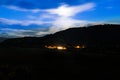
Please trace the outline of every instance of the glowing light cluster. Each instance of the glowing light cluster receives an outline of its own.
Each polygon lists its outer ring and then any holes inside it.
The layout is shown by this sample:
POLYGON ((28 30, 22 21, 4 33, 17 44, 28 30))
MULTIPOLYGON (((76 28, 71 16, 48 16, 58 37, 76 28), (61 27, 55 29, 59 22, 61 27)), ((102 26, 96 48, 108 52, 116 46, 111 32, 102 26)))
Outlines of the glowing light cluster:
MULTIPOLYGON (((51 46, 45 46, 45 48, 52 49, 63 50, 67 50, 67 47, 63 46, 59 46, 53 45, 51 46)), ((73 46, 73 49, 82 49, 87 47, 84 45, 76 45, 78 46, 73 46)))
POLYGON ((57 49, 60 50, 66 50, 67 48, 63 46, 57 46, 57 49))
POLYGON ((67 48, 64 46, 45 46, 45 48, 52 49, 62 50, 66 50, 67 48))
POLYGON ((45 46, 46 48, 51 49, 56 49, 56 46, 45 46))

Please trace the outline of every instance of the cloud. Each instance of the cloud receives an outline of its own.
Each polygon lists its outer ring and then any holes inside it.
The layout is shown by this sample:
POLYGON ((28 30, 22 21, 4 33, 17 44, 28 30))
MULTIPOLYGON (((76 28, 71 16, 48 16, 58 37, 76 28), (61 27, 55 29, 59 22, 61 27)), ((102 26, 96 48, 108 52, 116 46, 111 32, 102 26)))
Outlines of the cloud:
POLYGON ((84 12, 85 11, 90 10, 90 9, 95 7, 95 4, 93 3, 89 3, 85 4, 76 6, 70 6, 66 4, 62 5, 59 7, 55 9, 48 9, 47 12, 49 12, 51 14, 57 14, 59 16, 66 17, 70 17, 76 15, 78 13, 84 12))
POLYGON ((44 10, 49 14, 45 15, 47 14, 44 15, 46 19, 47 18, 54 18, 54 19, 51 23, 52 25, 49 30, 48 32, 38 32, 37 35, 45 34, 54 33, 58 31, 64 30, 72 27, 81 27, 87 25, 88 23, 92 23, 90 21, 80 20, 74 19, 74 15, 75 16, 79 13, 80 13, 91 10, 92 9, 96 6, 95 5, 94 3, 88 3, 86 4, 74 6, 70 6, 66 4, 64 4, 58 7, 58 8, 44 10), (55 17, 50 17, 50 16, 54 16, 55 17))
POLYGON ((34 35, 32 30, 29 30, 17 29, 6 28, 2 28, 1 30, 0 28, 0 31, 6 34, 7 35, 9 35, 5 37, 19 37, 30 36, 34 35), (32 33, 32 35, 30 34, 27 33, 32 33), (26 33, 26 34, 25 35, 25 33, 26 33))
POLYGON ((1 22, 8 25, 17 25, 28 26, 33 24, 38 25, 39 25, 46 23, 39 20, 22 20, 24 21, 16 20, 8 19, 4 18, 0 18, 0 22, 1 22))
POLYGON ((16 24, 22 24, 22 21, 14 20, 12 20, 4 18, 0 18, 0 22, 1 22, 5 24, 11 25, 16 24))
POLYGON ((75 17, 79 12, 79 14, 83 12, 88 11, 94 8, 95 6, 95 4, 93 3, 86 3, 86 4, 75 6, 70 6, 66 4, 62 5, 59 7, 55 9, 52 9, 46 10, 49 14, 53 14, 58 16, 56 18, 53 22, 53 26, 50 28, 50 32, 54 32, 53 33, 58 31, 73 27, 79 27, 87 24, 90 23, 89 21, 81 20, 74 19, 74 15, 75 17))
POLYGON ((7 6, 2 6, 7 8, 10 9, 19 11, 28 12, 37 13, 43 10, 37 9, 30 9, 22 8, 17 6, 11 5, 7 6))
POLYGON ((46 35, 44 34, 48 34, 46 30, 39 29, 37 30, 29 30, 19 29, 5 28, 1 28, 0 31, 0 35, 1 33, 0 37, 28 37, 32 36, 30 37, 34 36, 32 37, 36 36, 40 37, 46 35), (38 33, 39 33, 41 32, 41 34, 39 36, 38 33))
POLYGON ((66 17, 68 18, 64 17, 59 17, 61 18, 57 18, 53 23, 53 25, 50 29, 49 32, 52 33, 63 30, 74 27, 83 27, 81 26, 88 24, 86 23, 90 23, 88 21, 78 20, 77 20, 70 18, 66 17))
POLYGON ((38 25, 41 26, 41 25, 44 26, 49 26, 49 29, 45 31, 39 30, 41 29, 29 31, 20 30, 10 29, 12 30, 8 29, 9 30, 5 29, 11 34, 8 35, 12 35, 17 36, 18 34, 19 38, 21 36, 31 36, 29 35, 34 36, 32 35, 36 36, 40 36, 48 34, 54 33, 58 31, 67 29, 73 27, 81 27, 89 23, 90 23, 90 21, 82 20, 78 20, 74 18, 78 14, 88 11, 94 8, 95 8, 95 3, 87 3, 85 4, 73 6, 71 6, 67 4, 63 4, 55 8, 49 9, 25 9, 13 6, 9 6, 10 9, 18 10, 23 11, 31 12, 40 14, 39 16, 33 16, 29 15, 28 17, 32 19, 30 19, 21 21, 17 20, 13 20, 2 18, 0 18, 0 21, 2 21, 6 24, 11 25, 20 24, 18 25, 28 26, 32 24, 38 25), (41 16, 41 10, 44 14, 42 15, 41 16))

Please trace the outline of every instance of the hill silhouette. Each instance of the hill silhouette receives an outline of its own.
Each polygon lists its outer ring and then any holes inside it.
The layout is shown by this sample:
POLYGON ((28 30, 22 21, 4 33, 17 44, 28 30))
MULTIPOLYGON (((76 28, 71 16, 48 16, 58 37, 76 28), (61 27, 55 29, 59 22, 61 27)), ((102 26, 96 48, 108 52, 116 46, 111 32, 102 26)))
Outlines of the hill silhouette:
POLYGON ((28 47, 26 48, 33 47, 37 47, 44 48, 45 45, 67 45, 71 46, 76 45, 86 45, 87 47, 94 48, 120 48, 120 25, 110 24, 107 24, 103 25, 97 25, 86 27, 72 28, 58 32, 54 34, 47 35, 43 37, 30 37, 18 38, 8 39, 1 43, 1 47, 28 47))
POLYGON ((0 79, 3 80, 21 80, 32 80, 49 79, 55 80, 64 79, 80 79, 89 80, 87 79, 98 80, 113 79, 115 80, 119 78, 119 76, 118 72, 120 72, 120 68, 119 64, 120 60, 120 37, 119 39, 120 31, 120 25, 111 25, 105 24, 107 25, 96 25, 87 27, 73 28, 58 32, 54 34, 47 35, 43 37, 32 37, 16 38, 8 39, 4 41, 0 44, 1 48, 0 49, 0 61, 1 65, 0 66, 1 73, 0 79), (86 49, 71 49, 63 51, 59 50, 45 49, 43 49, 45 45, 63 45, 67 46, 80 45, 86 45, 86 49))
POLYGON ((9 38, 0 37, 0 42, 2 42, 7 39, 9 38))

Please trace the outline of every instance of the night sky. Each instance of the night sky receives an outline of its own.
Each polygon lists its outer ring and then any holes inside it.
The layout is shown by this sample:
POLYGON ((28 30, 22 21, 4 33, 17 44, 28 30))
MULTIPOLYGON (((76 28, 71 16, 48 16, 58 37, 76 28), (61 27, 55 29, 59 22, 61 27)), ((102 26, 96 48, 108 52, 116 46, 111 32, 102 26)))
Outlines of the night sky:
POLYGON ((81 27, 90 24, 108 23, 112 23, 119 24, 120 22, 120 0, 0 0, 0 37, 16 37, 35 36, 42 36, 47 34, 52 33, 69 28, 74 27, 81 27))

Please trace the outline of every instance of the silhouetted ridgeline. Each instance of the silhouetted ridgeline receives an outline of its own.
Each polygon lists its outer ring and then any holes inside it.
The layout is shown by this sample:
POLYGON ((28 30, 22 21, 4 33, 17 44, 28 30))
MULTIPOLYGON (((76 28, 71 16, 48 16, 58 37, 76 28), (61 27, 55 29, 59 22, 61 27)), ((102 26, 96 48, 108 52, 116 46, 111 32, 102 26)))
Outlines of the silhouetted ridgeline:
POLYGON ((0 37, 0 42, 2 42, 7 39, 9 38, 0 37))
POLYGON ((10 39, 6 40, 0 44, 2 48, 3 47, 28 47, 26 48, 33 47, 37 47, 44 48, 45 45, 64 45, 68 46, 69 44, 69 46, 76 45, 83 45, 83 44, 90 48, 120 48, 120 25, 113 25, 107 24, 105 25, 97 25, 88 27, 72 28, 62 31, 55 33, 56 34, 47 35, 43 37, 32 37, 18 38, 10 39))

